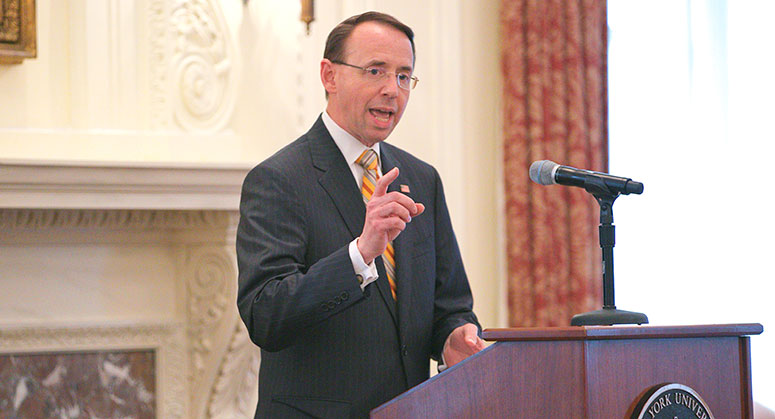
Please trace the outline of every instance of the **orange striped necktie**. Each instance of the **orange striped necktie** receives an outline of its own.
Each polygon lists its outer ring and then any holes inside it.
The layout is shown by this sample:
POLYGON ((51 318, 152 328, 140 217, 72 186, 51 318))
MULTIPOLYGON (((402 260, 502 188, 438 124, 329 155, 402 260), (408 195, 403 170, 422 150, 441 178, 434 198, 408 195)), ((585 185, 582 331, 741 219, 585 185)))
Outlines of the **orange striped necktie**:
MULTIPOLYGON (((368 203, 374 192, 377 180, 379 177, 377 169, 379 163, 379 159, 375 151, 371 149, 366 149, 358 158, 355 162, 364 168, 361 190, 363 197, 364 203, 368 203)), ((394 250, 392 242, 388 242, 386 249, 382 256, 392 295, 394 300, 397 298, 395 276, 395 263, 394 250)))

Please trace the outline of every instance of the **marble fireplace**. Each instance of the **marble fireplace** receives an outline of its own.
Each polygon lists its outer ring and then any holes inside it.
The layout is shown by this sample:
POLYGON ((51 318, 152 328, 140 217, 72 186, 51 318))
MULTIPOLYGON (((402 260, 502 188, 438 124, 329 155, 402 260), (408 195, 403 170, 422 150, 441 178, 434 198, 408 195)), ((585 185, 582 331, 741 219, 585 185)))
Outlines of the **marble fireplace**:
POLYGON ((237 277, 234 244, 240 188, 247 167, 144 164, 105 164, 17 161, 0 161, 0 417, 157 417, 161 418, 252 417, 257 397, 258 350, 248 338, 235 310, 237 277))

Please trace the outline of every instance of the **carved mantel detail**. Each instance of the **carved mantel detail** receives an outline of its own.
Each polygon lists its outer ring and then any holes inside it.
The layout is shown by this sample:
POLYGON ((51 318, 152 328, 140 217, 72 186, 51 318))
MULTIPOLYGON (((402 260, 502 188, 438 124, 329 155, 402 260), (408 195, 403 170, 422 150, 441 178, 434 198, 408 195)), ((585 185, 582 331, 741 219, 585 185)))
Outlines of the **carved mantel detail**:
MULTIPOLYGON (((118 247, 129 245, 157 247, 162 245, 178 258, 176 265, 181 267, 178 278, 171 278, 184 293, 185 314, 181 324, 155 326, 98 324, 92 327, 30 327, 21 329, 0 325, 0 352, 45 350, 68 351, 86 348, 128 348, 140 346, 156 348, 163 359, 159 373, 166 376, 157 380, 163 403, 159 406, 161 417, 252 417, 257 397, 259 350, 249 339, 236 310, 237 271, 234 250, 234 235, 238 218, 235 211, 26 209, 0 209, 0 234, 8 246, 48 245, 55 244, 118 247)), ((100 263, 86 260, 82 263, 100 263)))
POLYGON ((207 410, 207 417, 228 419, 229 418, 248 418, 253 417, 258 399, 258 377, 260 361, 260 350, 250 340, 244 325, 238 318, 233 329, 231 341, 226 356, 221 358, 221 364, 212 389, 207 410))
POLYGON ((183 211, 161 210, 148 211, 128 210, 85 210, 63 209, 6 209, 0 211, 0 228, 7 229, 16 229, 39 230, 70 228, 79 229, 153 229, 157 228, 180 229, 225 228, 234 227, 237 216, 234 212, 222 211, 183 211))
POLYGON ((259 350, 249 339, 236 309, 237 273, 235 246, 240 185, 247 169, 235 167, 189 167, 77 165, 0 161, 0 276, 0 285, 10 285, 25 281, 50 284, 54 293, 68 294, 76 303, 63 305, 76 308, 76 314, 58 313, 52 325, 49 313, 6 292, 0 299, 0 352, 69 352, 94 349, 153 348, 158 356, 157 414, 163 418, 252 417, 257 399, 259 350), (95 306, 84 295, 107 295, 140 307, 152 307, 136 299, 152 298, 157 289, 166 297, 153 300, 168 308, 156 308, 161 317, 145 317, 144 313, 116 311, 123 320, 102 317, 98 309, 87 311, 96 324, 82 327, 77 319, 78 305, 95 306), (112 288, 131 282, 129 296, 116 296, 112 288), (27 319, 34 325, 19 329, 13 316, 27 319), (58 278, 64 271, 66 279, 53 281, 48 278, 58 278), (79 286, 100 289, 97 294, 79 286), (134 318, 152 318, 144 321, 126 320, 134 318), (79 272, 66 272, 75 266, 79 272))
POLYGON ((152 27, 152 41, 151 66, 153 75, 154 109, 153 117, 156 128, 172 128, 173 124, 182 129, 191 132, 219 132, 229 121, 234 109, 239 78, 240 60, 237 47, 224 18, 218 0, 155 0, 150 7, 150 23, 152 27))

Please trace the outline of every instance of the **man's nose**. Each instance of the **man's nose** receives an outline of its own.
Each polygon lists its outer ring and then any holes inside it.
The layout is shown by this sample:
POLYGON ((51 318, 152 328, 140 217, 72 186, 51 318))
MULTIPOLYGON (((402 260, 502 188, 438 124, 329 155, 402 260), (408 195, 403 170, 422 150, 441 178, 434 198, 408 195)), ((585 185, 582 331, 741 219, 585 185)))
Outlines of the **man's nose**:
POLYGON ((382 93, 388 96, 393 97, 398 96, 398 89, 400 89, 398 83, 397 74, 393 73, 387 73, 385 77, 381 80, 382 86, 382 93))

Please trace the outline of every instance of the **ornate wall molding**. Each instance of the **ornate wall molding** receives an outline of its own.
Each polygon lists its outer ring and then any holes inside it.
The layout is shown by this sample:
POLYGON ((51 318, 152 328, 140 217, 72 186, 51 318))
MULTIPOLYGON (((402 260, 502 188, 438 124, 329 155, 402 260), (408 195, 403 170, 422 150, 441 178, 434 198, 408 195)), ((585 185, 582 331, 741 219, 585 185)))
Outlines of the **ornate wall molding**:
POLYGON ((258 375, 260 363, 260 351, 249 338, 247 331, 241 320, 237 319, 227 353, 222 359, 209 401, 207 411, 208 417, 225 419, 240 417, 248 418, 253 416, 256 408, 258 392, 258 375))
POLYGON ((149 9, 149 23, 151 27, 151 46, 152 100, 153 104, 152 123, 154 127, 170 129, 175 127, 191 132, 201 131, 214 132, 222 130, 229 121, 233 113, 239 79, 240 62, 239 51, 223 16, 219 2, 215 0, 153 0, 149 9))
POLYGON ((189 297, 188 307, 189 317, 188 326, 193 347, 192 366, 194 377, 201 377, 207 364, 205 358, 209 356, 217 344, 215 330, 221 327, 222 320, 226 314, 232 314, 236 293, 236 271, 234 258, 222 248, 213 248, 197 247, 188 252, 185 263, 189 297))
POLYGON ((147 211, 137 210, 86 210, 64 209, 0 209, 0 228, 9 229, 45 230, 62 228, 71 229, 141 230, 162 228, 173 229, 190 229, 229 228, 235 226, 238 216, 235 212, 225 211, 203 211, 151 210, 147 211))
POLYGON ((125 246, 130 245, 211 245, 215 243, 223 243, 232 250, 239 216, 236 211, 190 211, 168 210, 86 210, 64 209, 0 209, 0 234, 5 245, 63 244, 68 245, 87 244, 125 246))
POLYGON ((236 310, 237 275, 236 258, 231 246, 196 246, 187 250, 185 258, 185 281, 187 285, 188 330, 190 349, 190 365, 192 396, 192 416, 197 417, 252 417, 256 405, 258 378, 258 349, 250 340, 236 310))
MULTIPOLYGON (((53 261, 75 248, 97 246, 113 256, 103 259, 83 259, 82 263, 99 265, 112 262, 127 250, 142 248, 157 249, 158 255, 146 260, 149 264, 171 258, 178 268, 173 275, 158 280, 174 282, 180 296, 178 322, 174 325, 112 325, 106 317, 106 325, 63 327, 0 327, 0 352, 72 351, 111 348, 159 348, 156 354, 174 367, 160 367, 157 371, 159 401, 164 400, 161 417, 250 417, 255 408, 258 382, 258 349, 249 339, 236 311, 237 268, 234 241, 238 215, 236 211, 40 209, 0 209, 0 231, 4 247, 15 252, 28 246, 48 248, 53 261), (173 341, 164 333, 173 334, 175 352, 168 350, 173 341)), ((104 286, 115 280, 116 272, 103 272, 104 278, 86 276, 79 280, 104 286)), ((32 275, 47 275, 58 266, 56 262, 42 264, 32 275)), ((73 292, 67 288, 72 281, 62 281, 63 292, 73 292)))
POLYGON ((67 352, 82 350, 154 349, 156 361, 156 398, 159 417, 170 418, 189 418, 187 401, 188 383, 185 368, 188 358, 182 324, 166 323, 161 324, 127 325, 108 325, 52 326, 0 326, 0 353, 67 352))
MULTIPOLYGON (((9 331, 0 327, 0 346, 19 349, 72 351, 80 348, 125 347, 127 342, 140 342, 129 347, 156 347, 153 342, 160 342, 158 355, 174 365, 173 386, 165 376, 173 374, 167 366, 157 371, 159 400, 165 400, 159 417, 206 417, 212 399, 217 406, 229 406, 231 412, 251 411, 256 405, 247 401, 257 395, 257 373, 249 368, 242 369, 256 382, 253 387, 247 386, 244 376, 230 377, 218 373, 243 359, 242 351, 257 350, 249 344, 240 346, 234 330, 238 317, 235 304, 237 275, 234 241, 239 215, 237 211, 242 180, 246 172, 246 168, 221 166, 203 167, 179 165, 127 164, 121 165, 0 161, 0 235, 11 254, 18 254, 28 248, 45 249, 51 260, 23 274, 44 279, 69 264, 61 262, 72 254, 87 255, 79 264, 99 266, 124 263, 126 251, 144 259, 142 263, 176 266, 171 270, 149 270, 162 277, 138 280, 137 289, 151 289, 151 281, 161 281, 176 288, 178 297, 169 302, 174 319, 182 321, 176 331, 176 352, 166 351, 162 337, 134 338, 135 335, 149 334, 142 326, 78 328, 55 330, 28 328, 26 332, 9 331)), ((73 293, 73 299, 81 298, 70 287, 74 284, 91 284, 101 287, 121 280, 122 274, 113 268, 106 271, 85 269, 83 277, 55 283, 63 293, 73 293)), ((28 269, 24 262, 8 264, 10 269, 28 269)), ((25 313, 23 304, 8 313, 25 313)), ((144 273, 132 271, 128 277, 142 278, 144 273)), ((117 321, 111 315, 106 313, 105 324, 117 321)))

